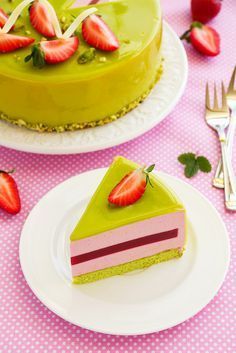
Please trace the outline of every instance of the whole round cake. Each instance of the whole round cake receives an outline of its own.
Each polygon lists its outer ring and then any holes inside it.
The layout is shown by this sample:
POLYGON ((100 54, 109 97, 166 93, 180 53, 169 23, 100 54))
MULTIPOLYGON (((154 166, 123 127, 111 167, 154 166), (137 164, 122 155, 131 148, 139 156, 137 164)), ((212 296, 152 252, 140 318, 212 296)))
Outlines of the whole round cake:
POLYGON ((67 2, 56 0, 23 0, 0 0, 0 118, 8 122, 39 131, 60 132, 98 126, 115 120, 134 108, 144 100, 162 73, 161 45, 162 33, 162 21, 159 0, 118 0, 114 1, 80 0, 67 2))

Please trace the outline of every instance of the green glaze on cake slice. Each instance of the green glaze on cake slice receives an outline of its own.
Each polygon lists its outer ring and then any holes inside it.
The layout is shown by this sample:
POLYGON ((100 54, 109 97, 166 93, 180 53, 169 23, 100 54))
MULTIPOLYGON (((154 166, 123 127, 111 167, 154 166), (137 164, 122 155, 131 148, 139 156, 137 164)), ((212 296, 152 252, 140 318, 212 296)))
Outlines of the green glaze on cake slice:
POLYGON ((146 190, 142 197, 132 205, 124 207, 119 207, 109 204, 108 197, 111 191, 120 181, 124 176, 141 166, 122 157, 116 157, 104 177, 71 235, 71 259, 73 283, 84 283, 142 268, 182 255, 185 242, 185 210, 177 196, 162 182, 152 173, 149 178, 153 187, 147 185, 146 190))

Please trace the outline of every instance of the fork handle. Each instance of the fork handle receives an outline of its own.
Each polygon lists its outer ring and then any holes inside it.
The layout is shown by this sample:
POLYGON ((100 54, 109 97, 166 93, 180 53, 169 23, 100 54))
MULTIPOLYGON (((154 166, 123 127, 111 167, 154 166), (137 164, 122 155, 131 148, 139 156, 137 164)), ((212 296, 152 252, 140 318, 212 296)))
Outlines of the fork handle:
POLYGON ((234 211, 236 211, 236 184, 235 177, 231 161, 228 154, 227 145, 226 141, 224 137, 220 136, 221 145, 222 159, 224 178, 225 199, 225 204, 227 209, 234 211))
MULTIPOLYGON (((227 142, 229 158, 231 159, 232 158, 233 146, 234 138, 236 127, 236 111, 234 112, 232 112, 230 122, 228 131, 227 136, 227 142)), ((213 185, 218 188, 224 188, 224 177, 222 160, 221 158, 220 160, 217 167, 213 181, 213 185)))

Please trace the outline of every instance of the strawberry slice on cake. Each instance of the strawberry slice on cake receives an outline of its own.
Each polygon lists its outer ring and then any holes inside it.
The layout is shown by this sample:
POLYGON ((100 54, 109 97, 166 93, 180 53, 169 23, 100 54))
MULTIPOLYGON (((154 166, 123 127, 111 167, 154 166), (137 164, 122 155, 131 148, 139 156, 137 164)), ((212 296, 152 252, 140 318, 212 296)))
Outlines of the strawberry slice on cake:
POLYGON ((67 39, 60 39, 48 41, 41 41, 38 45, 33 46, 31 54, 25 58, 25 63, 33 59, 33 65, 40 68, 47 64, 58 64, 63 62, 69 59, 77 50, 79 45, 79 41, 78 37, 71 37, 67 39))
POLYGON ((111 51, 111 52, 116 50, 119 48, 119 44, 118 40, 114 34, 104 21, 103 21, 101 17, 98 16, 93 14, 84 20, 82 26, 82 34, 85 41, 91 46, 97 49, 104 51, 111 51))
POLYGON ((30 22, 37 32, 48 38, 51 38, 55 36, 55 30, 53 24, 53 22, 47 7, 46 7, 44 3, 39 0, 37 0, 30 6, 29 13, 30 22))
POLYGON ((8 19, 8 16, 3 9, 0 8, 0 28, 2 28, 4 26, 8 19))
POLYGON ((30 45, 34 42, 34 39, 29 37, 20 36, 6 33, 0 33, 0 53, 5 53, 12 52, 14 51, 30 45))

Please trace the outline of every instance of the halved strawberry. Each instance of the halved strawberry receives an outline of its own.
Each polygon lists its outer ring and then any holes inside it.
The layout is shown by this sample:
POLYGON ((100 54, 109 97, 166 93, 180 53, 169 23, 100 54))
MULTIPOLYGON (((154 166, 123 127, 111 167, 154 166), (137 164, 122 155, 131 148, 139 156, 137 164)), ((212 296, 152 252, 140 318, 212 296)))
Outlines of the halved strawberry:
POLYGON ((40 2, 41 1, 36 0, 31 6, 29 9, 29 13, 30 21, 32 25, 35 29, 37 31, 41 34, 46 37, 51 38, 55 36, 55 32, 52 20, 44 3, 40 2))
POLYGON ((34 45, 32 49, 32 53, 25 58, 25 63, 32 59, 33 61, 33 65, 40 68, 46 64, 56 64, 61 63, 69 59, 77 50, 79 45, 79 41, 78 37, 71 37, 67 39, 60 39, 49 41, 41 41, 38 45, 34 45))
POLYGON ((12 176, 8 173, 3 171, 0 171, 0 208, 11 214, 17 214, 19 211, 20 213, 21 205, 18 189, 15 181, 12 176))
POLYGON ((220 37, 217 31, 211 27, 201 24, 203 23, 197 22, 193 22, 189 30, 186 31, 181 37, 181 39, 184 39, 191 43, 196 50, 202 54, 208 56, 215 56, 219 54, 220 52, 220 37))
POLYGON ((75 53, 78 48, 79 44, 79 40, 78 37, 71 37, 67 39, 61 39, 50 41, 42 41, 40 44, 41 49, 44 53, 44 58, 47 64, 55 64, 63 62, 67 60, 75 53))
POLYGON ((114 34, 104 21, 98 16, 93 14, 88 17, 83 21, 82 28, 82 34, 84 39, 88 44, 97 49, 104 51, 114 51, 118 49, 119 48, 119 44, 118 40, 114 34))
POLYGON ((220 37, 217 31, 209 26, 204 25, 200 28, 196 28, 198 27, 193 28, 190 34, 190 40, 193 46, 201 53, 208 56, 215 56, 219 54, 220 52, 220 37))
POLYGON ((3 9, 0 8, 0 28, 2 28, 5 24, 8 19, 8 16, 3 9))
POLYGON ((20 36, 11 34, 0 33, 0 53, 6 53, 11 52, 24 47, 28 46, 34 42, 34 39, 29 37, 20 36))
POLYGON ((127 206, 132 204, 138 201, 142 196, 146 190, 146 186, 148 182, 151 184, 149 178, 149 173, 154 169, 155 165, 151 165, 150 167, 146 168, 140 168, 131 172, 124 177, 115 187, 111 192, 108 198, 108 202, 114 204, 118 206, 127 206))

